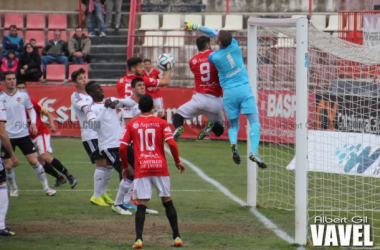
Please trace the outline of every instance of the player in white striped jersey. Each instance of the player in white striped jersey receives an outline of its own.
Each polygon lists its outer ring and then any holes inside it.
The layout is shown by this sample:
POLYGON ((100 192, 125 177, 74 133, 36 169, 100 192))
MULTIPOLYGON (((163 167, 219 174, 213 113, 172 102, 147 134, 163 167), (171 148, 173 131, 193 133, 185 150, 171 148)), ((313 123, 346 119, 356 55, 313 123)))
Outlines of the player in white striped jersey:
MULTIPOLYGON (((0 102, 3 103, 6 110, 8 120, 6 124, 6 130, 9 136, 14 151, 17 145, 22 152, 33 169, 36 175, 39 179, 42 185, 44 190, 49 197, 55 195, 56 191, 50 188, 42 165, 38 161, 38 156, 34 145, 29 135, 29 130, 30 128, 32 134, 37 134, 36 121, 36 113, 27 92, 17 90, 16 85, 16 78, 15 73, 11 71, 8 71, 3 74, 3 79, 5 86, 4 91, 0 93, 0 102), (26 109, 31 120, 31 124, 29 128, 26 115, 25 111, 26 109)), ((8 182, 10 186, 10 196, 18 196, 18 188, 16 182, 14 168, 10 154, 3 146, 1 150, 6 172, 8 182)))
MULTIPOLYGON (((123 131, 120 123, 116 109, 123 108, 129 108, 135 105, 135 102, 130 99, 118 99, 112 97, 104 100, 104 92, 99 83, 95 82, 90 82, 85 86, 86 92, 93 98, 93 103, 88 106, 86 114, 89 125, 98 133, 99 151, 99 157, 107 159, 107 169, 112 169, 113 168, 119 173, 119 177, 121 181, 121 165, 119 154, 120 139, 123 131)), ((133 214, 121 205, 117 207, 113 206, 113 210, 121 214, 128 215, 133 214)), ((106 183, 98 183, 100 184, 104 184, 98 187, 101 191, 100 195, 107 192, 107 187, 110 177, 106 183)), ((95 198, 99 194, 94 193, 95 198)), ((122 181, 119 185, 122 186, 122 181)))
MULTIPOLYGON (((17 234, 8 228, 7 229, 5 221, 9 203, 7 188, 6 182, 6 178, 5 169, 0 157, 0 236, 14 236, 17 234)), ((20 164, 14 152, 5 127, 5 123, 7 122, 5 108, 2 102, 0 102, 0 139, 1 143, 10 154, 11 156, 13 167, 15 167, 20 164)))
POLYGON ((87 81, 84 69, 80 69, 71 73, 71 77, 76 87, 76 91, 71 95, 71 101, 72 107, 79 121, 81 129, 81 133, 82 141, 84 147, 91 161, 96 167, 94 175, 94 191, 97 195, 96 199, 93 195, 90 199, 90 203, 100 206, 109 206, 109 204, 113 204, 113 200, 106 194, 104 196, 100 195, 100 190, 98 187, 108 180, 111 172, 107 168, 107 164, 105 159, 99 157, 98 150, 98 136, 97 132, 90 128, 85 113, 87 108, 93 101, 91 97, 86 93, 85 88, 87 81))

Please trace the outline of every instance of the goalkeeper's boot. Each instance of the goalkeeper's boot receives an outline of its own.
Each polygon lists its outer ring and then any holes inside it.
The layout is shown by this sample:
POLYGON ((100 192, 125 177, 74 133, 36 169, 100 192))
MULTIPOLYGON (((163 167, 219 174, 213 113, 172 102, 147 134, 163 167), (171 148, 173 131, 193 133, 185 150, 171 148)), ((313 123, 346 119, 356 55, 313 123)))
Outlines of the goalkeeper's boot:
POLYGON ((124 207, 126 206, 120 205, 112 205, 112 210, 117 213, 121 215, 132 215, 132 212, 129 211, 128 208, 124 207))
POLYGON ((0 229, 0 236, 16 236, 16 233, 12 231, 8 228, 4 228, 6 229, 0 229))
POLYGON ((181 247, 183 243, 180 237, 176 237, 174 240, 173 245, 173 247, 181 247))
POLYGON ((249 156, 249 159, 257 164, 258 166, 259 167, 263 169, 267 168, 267 166, 260 157, 256 154, 252 152, 251 152, 249 156))
POLYGON ((133 246, 133 249, 139 249, 143 247, 143 243, 141 239, 137 239, 139 240, 136 240, 133 246))
POLYGON ((233 161, 237 164, 240 164, 241 163, 241 159, 239 154, 238 152, 237 145, 235 144, 231 144, 232 157, 233 161))
POLYGON ((107 193, 104 194, 100 197, 106 202, 104 203, 110 204, 114 204, 114 200, 111 199, 107 193))
POLYGON ((184 129, 184 128, 185 127, 181 126, 177 128, 176 128, 173 134, 174 139, 176 142, 179 138, 182 133, 183 135, 184 129))
POLYGON ((93 195, 90 200, 91 203, 95 205, 102 206, 108 206, 110 205, 106 203, 102 198, 102 197, 95 198, 93 195))
POLYGON ((200 132, 198 135, 197 139, 200 140, 201 140, 211 132, 214 126, 214 122, 210 121, 206 124, 206 125, 200 132))

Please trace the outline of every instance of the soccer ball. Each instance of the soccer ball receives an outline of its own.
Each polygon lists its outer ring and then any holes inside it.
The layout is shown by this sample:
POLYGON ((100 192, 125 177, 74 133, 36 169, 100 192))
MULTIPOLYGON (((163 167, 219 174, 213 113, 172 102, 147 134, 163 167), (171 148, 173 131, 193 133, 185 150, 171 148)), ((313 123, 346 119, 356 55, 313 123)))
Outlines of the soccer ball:
POLYGON ((174 69, 175 62, 174 58, 169 54, 162 54, 158 57, 157 62, 157 64, 160 69, 164 71, 171 70, 173 67, 174 69))

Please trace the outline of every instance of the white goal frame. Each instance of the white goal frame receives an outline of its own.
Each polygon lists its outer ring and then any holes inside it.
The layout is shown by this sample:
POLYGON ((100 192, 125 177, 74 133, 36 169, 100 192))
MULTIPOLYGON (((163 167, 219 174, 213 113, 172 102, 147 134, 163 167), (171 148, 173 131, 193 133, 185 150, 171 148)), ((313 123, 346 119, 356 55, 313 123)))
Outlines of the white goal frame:
MULTIPOLYGON (((307 160, 308 149, 307 136, 308 130, 306 126, 308 119, 308 31, 308 21, 306 18, 292 19, 277 19, 249 18, 247 24, 248 34, 247 43, 248 57, 247 66, 249 74, 249 79, 256 101, 258 98, 257 91, 258 71, 257 54, 258 43, 257 30, 258 26, 275 27, 296 27, 296 108, 296 123, 301 125, 296 131, 296 143, 295 147, 296 151, 295 184, 295 243, 304 245, 307 243, 308 207, 308 198, 307 194, 308 184, 308 158, 307 160)), ((257 204, 257 165, 250 161, 247 161, 247 205, 255 207, 257 204)), ((250 152, 250 140, 248 138, 247 142, 247 156, 250 152)), ((247 130, 247 139, 249 136, 250 127, 248 123, 247 130)), ((269 164, 268 168, 272 167, 269 164)))

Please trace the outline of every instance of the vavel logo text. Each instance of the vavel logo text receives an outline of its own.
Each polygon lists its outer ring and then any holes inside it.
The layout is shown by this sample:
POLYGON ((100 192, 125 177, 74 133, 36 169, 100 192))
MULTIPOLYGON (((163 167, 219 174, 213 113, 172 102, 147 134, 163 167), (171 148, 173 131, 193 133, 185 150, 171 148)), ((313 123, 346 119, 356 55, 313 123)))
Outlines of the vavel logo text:
POLYGON ((370 247, 374 245, 373 241, 371 239, 371 226, 368 222, 368 217, 355 216, 351 218, 336 218, 324 216, 316 216, 314 219, 314 224, 310 225, 312 237, 313 246, 343 246, 366 247, 370 247))

